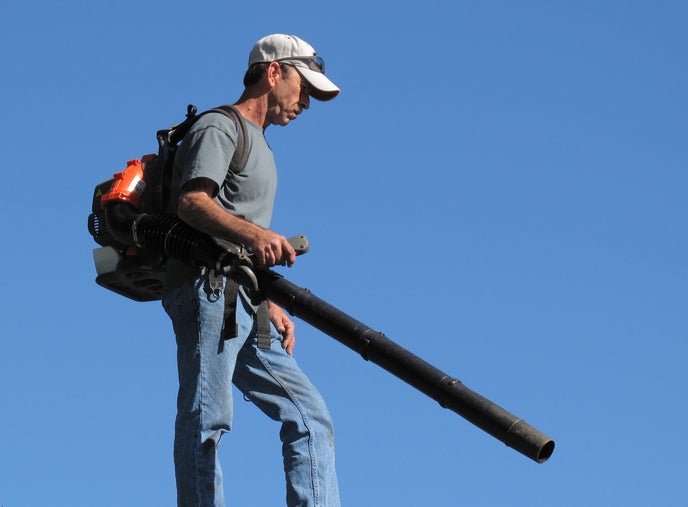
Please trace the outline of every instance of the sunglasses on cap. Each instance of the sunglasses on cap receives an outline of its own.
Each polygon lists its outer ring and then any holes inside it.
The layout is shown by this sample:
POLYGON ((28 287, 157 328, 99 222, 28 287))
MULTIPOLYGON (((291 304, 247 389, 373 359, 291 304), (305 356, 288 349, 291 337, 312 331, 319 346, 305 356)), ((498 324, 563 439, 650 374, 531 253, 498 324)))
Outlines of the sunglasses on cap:
POLYGON ((276 60, 274 61, 288 63, 292 61, 304 62, 310 70, 320 73, 324 74, 325 70, 325 64, 323 59, 319 56, 308 56, 300 57, 288 57, 276 60))

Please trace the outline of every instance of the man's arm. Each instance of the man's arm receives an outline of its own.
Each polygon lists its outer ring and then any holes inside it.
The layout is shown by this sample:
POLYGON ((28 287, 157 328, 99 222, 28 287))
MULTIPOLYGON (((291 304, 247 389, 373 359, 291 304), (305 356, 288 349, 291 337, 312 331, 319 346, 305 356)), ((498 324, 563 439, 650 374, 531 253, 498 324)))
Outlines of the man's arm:
POLYGON ((202 178, 197 178, 184 185, 179 196, 177 214, 186 223, 204 233, 230 241, 242 244, 250 248, 256 257, 258 263, 266 266, 283 265, 292 266, 296 258, 295 251, 286 238, 268 229, 263 228, 229 213, 216 203, 212 197, 217 192, 217 184, 210 179, 202 178))

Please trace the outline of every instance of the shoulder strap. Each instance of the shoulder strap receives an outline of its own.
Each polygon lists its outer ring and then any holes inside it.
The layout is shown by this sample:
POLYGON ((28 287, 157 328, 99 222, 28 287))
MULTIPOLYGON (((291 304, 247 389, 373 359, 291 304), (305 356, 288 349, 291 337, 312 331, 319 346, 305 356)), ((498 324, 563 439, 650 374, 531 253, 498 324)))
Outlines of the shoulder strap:
POLYGON ((214 112, 222 114, 234 120, 237 127, 237 146, 229 166, 229 170, 223 183, 223 186, 227 184, 234 174, 238 174, 244 170, 249 156, 250 148, 247 129, 245 121, 242 115, 231 105, 223 105, 204 112, 203 114, 214 112))
POLYGON ((172 146, 176 146, 184 137, 188 132, 191 127, 201 116, 197 114, 197 107, 190 103, 187 107, 187 111, 185 120, 166 129, 159 130, 157 133, 158 140, 161 146, 165 143, 172 146))
POLYGON ((238 132, 236 149, 228 169, 228 173, 223 185, 227 183, 231 178, 231 174, 237 174, 243 171, 247 162, 250 150, 248 134, 245 120, 235 107, 231 105, 224 105, 196 114, 197 110, 196 106, 188 104, 187 109, 186 119, 182 122, 167 129, 158 131, 158 140, 161 147, 165 144, 176 146, 183 138, 187 133, 193 124, 202 116, 212 112, 221 114, 229 118, 234 120, 238 132))

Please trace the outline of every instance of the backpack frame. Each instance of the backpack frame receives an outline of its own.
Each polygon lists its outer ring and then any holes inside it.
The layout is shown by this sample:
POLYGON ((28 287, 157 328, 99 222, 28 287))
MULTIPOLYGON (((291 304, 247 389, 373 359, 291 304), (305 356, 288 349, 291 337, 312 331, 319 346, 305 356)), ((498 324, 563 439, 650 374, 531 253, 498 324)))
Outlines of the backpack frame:
MULTIPOLYGON (((136 301, 152 301, 161 299, 166 260, 164 256, 152 253, 142 248, 121 244, 109 229, 101 200, 116 186, 119 172, 114 177, 97 185, 94 190, 91 213, 88 218, 88 229, 94 239, 101 247, 93 250, 97 273, 96 282, 106 288, 136 301)), ((223 187, 237 174, 243 171, 246 165, 250 150, 246 125, 242 116, 232 105, 223 105, 197 114, 197 107, 189 104, 185 120, 168 128, 157 131, 158 155, 145 155, 141 160, 129 161, 140 164, 144 176, 135 189, 137 208, 143 213, 168 213, 169 200, 171 192, 174 162, 178 146, 193 125, 207 113, 219 113, 235 121, 237 129, 237 146, 228 168, 223 187)))

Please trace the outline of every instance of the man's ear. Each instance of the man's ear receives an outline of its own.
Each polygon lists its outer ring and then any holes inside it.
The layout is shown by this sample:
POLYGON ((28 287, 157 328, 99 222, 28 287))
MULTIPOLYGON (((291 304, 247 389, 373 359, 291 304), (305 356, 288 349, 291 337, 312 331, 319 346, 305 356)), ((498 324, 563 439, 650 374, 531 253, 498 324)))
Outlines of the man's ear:
POLYGON ((276 85, 279 80, 283 78, 283 73, 279 63, 277 62, 271 62, 268 66, 266 70, 266 76, 268 84, 272 89, 276 85))

